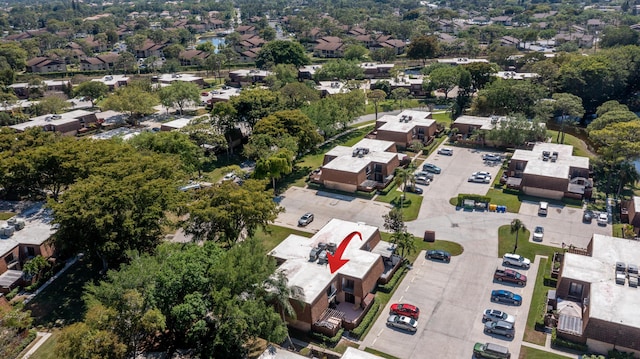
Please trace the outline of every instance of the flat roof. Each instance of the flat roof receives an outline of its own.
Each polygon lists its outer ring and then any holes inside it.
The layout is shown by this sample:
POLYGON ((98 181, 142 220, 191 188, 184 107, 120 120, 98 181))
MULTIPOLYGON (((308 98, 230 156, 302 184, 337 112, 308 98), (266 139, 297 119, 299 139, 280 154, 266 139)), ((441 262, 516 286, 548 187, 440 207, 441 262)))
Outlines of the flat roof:
MULTIPOLYGON (((21 230, 15 231, 12 236, 8 237, 3 236, 0 240, 0 256, 2 256, 20 244, 33 245, 40 245, 50 238, 55 231, 52 227, 51 222, 52 218, 52 214, 50 209, 44 207, 44 203, 39 202, 28 207, 22 210, 21 213, 13 217, 17 220, 21 220, 25 222, 25 227, 21 230)), ((0 226, 5 226, 8 221, 0 221, 0 226)))
POLYGON ((216 93, 211 93, 211 99, 214 99, 228 101, 233 96, 238 96, 242 90, 238 88, 229 88, 225 90, 221 89, 220 89, 212 91, 213 92, 218 92, 216 93))
POLYGON ((268 254, 274 257, 285 260, 278 269, 285 271, 289 286, 298 288, 299 299, 308 304, 314 302, 330 283, 340 274, 355 278, 363 278, 381 257, 379 254, 359 249, 377 232, 379 228, 361 223, 356 223, 333 218, 312 237, 308 238, 293 234, 290 235, 268 254), (330 271, 328 264, 321 264, 309 260, 310 251, 320 243, 334 243, 339 244, 345 237, 355 231, 362 233, 362 241, 357 236, 351 239, 342 257, 341 258, 350 260, 332 275, 330 271))
POLYGON ((28 128, 35 127, 43 127, 48 124, 51 124, 56 126, 77 121, 77 119, 84 116, 93 114, 94 113, 84 110, 75 110, 72 111, 56 115, 61 117, 58 119, 52 119, 53 114, 44 115, 32 118, 26 122, 9 126, 11 128, 21 131, 23 131, 28 128))
POLYGON ((494 120, 499 120, 498 118, 486 117, 472 116, 464 115, 457 118, 454 122, 454 124, 464 124, 469 125, 480 126, 481 129, 486 130, 490 130, 496 127, 497 121, 494 123, 491 122, 494 120))
POLYGON ((511 71, 500 71, 495 74, 495 76, 504 79, 510 79, 519 80, 535 78, 539 76, 537 73, 522 73, 511 71))
POLYGON ((165 126, 170 127, 176 129, 180 129, 186 126, 190 123, 192 119, 190 118, 180 118, 175 120, 174 120, 164 123, 161 124, 161 126, 165 126))
POLYGON ((384 81, 389 82, 392 87, 399 87, 415 85, 422 85, 424 76, 420 75, 406 75, 404 76, 400 76, 397 78, 390 78, 372 79, 370 84, 375 84, 378 82, 384 81))
POLYGON ((162 74, 157 78, 161 82, 184 81, 189 82, 202 80, 202 77, 200 77, 190 74, 162 74))
POLYGON ((571 167, 589 169, 589 157, 572 156, 573 146, 561 144, 545 143, 536 143, 532 150, 525 150, 519 149, 515 151, 512 160, 528 161, 523 173, 527 174, 558 178, 568 179, 569 173, 571 167), (549 161, 543 161, 543 151, 547 151, 551 153, 558 152, 558 157, 556 162, 549 161))
POLYGON ((352 147, 340 146, 336 146, 325 154, 336 157, 328 163, 323 166, 323 168, 337 170, 345 172, 358 173, 372 162, 387 163, 399 154, 395 152, 387 152, 386 150, 395 145, 396 142, 371 139, 364 138, 352 147), (353 151, 358 148, 365 148, 369 149, 369 153, 362 156, 353 156, 353 151))
POLYGON ((106 75, 101 78, 97 79, 92 79, 91 81, 97 82, 101 82, 108 86, 110 85, 114 85, 120 82, 127 82, 129 79, 129 77, 124 75, 106 75))
POLYGON ((574 279, 591 283, 591 287, 589 295, 590 318, 597 318, 604 321, 622 324, 640 329, 640 316, 636 315, 640 304, 640 296, 637 288, 631 288, 628 284, 622 285, 615 283, 615 262, 640 265, 640 241, 629 240, 597 234, 592 237, 592 257, 577 254, 565 253, 562 275, 563 278, 574 279))
POLYGON ((345 88, 346 83, 339 81, 319 81, 319 83, 316 87, 317 90, 324 91, 330 94, 345 93, 349 92, 349 89, 345 88))
POLYGON ((412 131, 417 126, 421 126, 428 127, 434 124, 436 121, 427 117, 431 116, 431 112, 411 110, 403 110, 400 114, 393 116, 386 115, 378 119, 378 122, 385 122, 385 124, 379 127, 378 130, 391 131, 391 132, 408 133, 412 131), (405 122, 405 121, 410 118, 412 119, 405 122))
POLYGON ((347 349, 342 356, 341 359, 377 359, 382 358, 378 356, 352 347, 347 347, 347 349))
POLYGON ((486 63, 490 62, 486 59, 479 59, 459 58, 449 58, 447 59, 437 59, 438 63, 444 63, 460 65, 461 64, 466 64, 480 62, 486 63))
POLYGON ((232 74, 245 77, 248 76, 257 76, 266 77, 273 74, 272 72, 264 70, 252 69, 238 69, 240 70, 235 70, 230 72, 230 74, 232 74))

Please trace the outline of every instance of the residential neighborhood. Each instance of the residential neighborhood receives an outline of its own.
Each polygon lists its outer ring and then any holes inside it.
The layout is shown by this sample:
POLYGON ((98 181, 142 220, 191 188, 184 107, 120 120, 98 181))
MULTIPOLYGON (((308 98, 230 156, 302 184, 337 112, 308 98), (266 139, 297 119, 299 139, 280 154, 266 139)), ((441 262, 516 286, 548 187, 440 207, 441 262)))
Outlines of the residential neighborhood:
POLYGON ((627 1, 579 3, 425 1, 259 2, 247 0, 115 1, 6 1, 0 5, 0 320, 0 358, 270 358, 522 358, 640 358, 640 322, 636 319, 640 234, 640 25, 639 4, 627 1))

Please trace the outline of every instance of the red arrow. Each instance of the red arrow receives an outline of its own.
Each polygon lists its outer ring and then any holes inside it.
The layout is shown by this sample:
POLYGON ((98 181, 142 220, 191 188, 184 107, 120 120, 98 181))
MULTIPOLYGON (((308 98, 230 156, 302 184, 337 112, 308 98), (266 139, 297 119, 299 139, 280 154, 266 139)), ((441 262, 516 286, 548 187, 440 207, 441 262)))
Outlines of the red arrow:
POLYGON ((360 236, 360 240, 362 240, 362 236, 360 232, 354 231, 345 237, 341 242, 337 248, 334 254, 328 253, 327 256, 328 261, 331 273, 332 274, 338 270, 345 264, 350 261, 347 259, 342 259, 342 256, 348 244, 352 238, 356 235, 360 236))

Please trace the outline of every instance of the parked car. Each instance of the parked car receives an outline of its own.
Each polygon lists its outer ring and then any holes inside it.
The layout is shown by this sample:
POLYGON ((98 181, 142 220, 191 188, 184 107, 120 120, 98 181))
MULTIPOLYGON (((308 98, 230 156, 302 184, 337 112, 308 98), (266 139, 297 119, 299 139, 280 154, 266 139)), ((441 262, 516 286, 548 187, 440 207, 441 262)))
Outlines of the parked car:
POLYGON ((314 219, 314 217, 313 213, 309 213, 311 212, 307 213, 306 213, 299 219, 298 224, 300 226, 306 226, 311 223, 314 219))
POLYGON ((429 178, 422 176, 415 176, 415 183, 418 184, 425 185, 429 185, 431 181, 429 178))
POLYGON ((387 326, 396 328, 412 332, 417 332, 418 321, 412 318, 405 316, 394 315, 390 315, 387 320, 387 326))
POLYGON ((453 149, 449 148, 440 148, 437 152, 438 154, 443 155, 452 156, 453 154, 453 149))
POLYGON ((515 317, 504 312, 500 310, 492 309, 486 309, 483 314, 483 322, 492 321, 504 321, 510 323, 515 323, 515 317))
POLYGON ((530 260, 520 255, 508 253, 503 256, 503 265, 509 265, 527 269, 529 268, 531 263, 530 260))
POLYGON ((479 358, 494 359, 510 359, 511 355, 509 351, 506 347, 491 343, 476 343, 473 350, 474 356, 479 358))
POLYGON ((521 305, 522 301, 522 297, 509 291, 505 290, 493 290, 491 293, 491 302, 502 302, 512 304, 517 306, 521 305))
POLYGON ((469 177, 468 182, 481 183, 490 183, 491 181, 491 177, 489 177, 481 175, 473 175, 469 177))
POLYGON ((471 177, 472 176, 478 176, 491 177, 491 174, 489 172, 483 171, 479 171, 472 173, 471 177))
POLYGON ((540 226, 536 226, 533 233, 533 240, 536 241, 542 241, 544 236, 544 228, 540 226))
POLYGON ((587 209, 583 214, 583 219, 582 217, 583 222, 587 223, 591 223, 593 219, 595 216, 594 212, 591 210, 587 209))
POLYGON ((508 338, 513 338, 515 333, 515 329, 513 324, 505 321, 493 321, 491 322, 486 322, 485 325, 484 332, 490 334, 495 334, 504 336, 508 338))
POLYGON ((498 162, 502 161, 502 156, 499 154, 485 154, 481 157, 484 161, 493 162, 498 162))
POLYGON ((428 250, 426 253, 426 258, 429 259, 437 259, 448 263, 451 259, 451 256, 449 252, 443 250, 439 250, 438 249, 434 250, 428 250))
POLYGON ((403 303, 397 303, 391 305, 390 309, 390 313, 395 315, 408 317, 418 320, 420 312, 419 308, 414 305, 403 303))
POLYGON ((501 269, 497 268, 494 274, 494 279, 500 282, 508 282, 517 284, 522 286, 526 285, 527 281, 527 277, 514 270, 508 269, 501 269))
POLYGON ((605 212, 598 214, 597 221, 598 225, 602 226, 606 226, 608 222, 608 216, 606 212, 605 212))
POLYGON ((433 164, 429 163, 425 163, 424 165, 423 163, 422 169, 423 171, 439 174, 441 173, 441 168, 433 164))
POLYGON ((406 187, 406 192, 408 192, 418 194, 420 195, 423 194, 423 189, 419 187, 410 185, 406 187))
POLYGON ((422 170, 424 171, 419 171, 415 173, 415 176, 418 177, 420 176, 428 178, 429 180, 433 180, 434 178, 434 173, 433 173, 426 171, 422 170))

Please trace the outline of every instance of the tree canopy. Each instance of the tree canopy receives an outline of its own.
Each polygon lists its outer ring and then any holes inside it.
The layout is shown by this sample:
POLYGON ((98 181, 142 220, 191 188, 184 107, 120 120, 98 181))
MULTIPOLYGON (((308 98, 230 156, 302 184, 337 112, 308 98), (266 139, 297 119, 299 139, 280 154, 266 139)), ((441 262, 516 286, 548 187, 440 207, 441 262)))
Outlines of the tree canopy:
POLYGON ((300 43, 293 41, 275 40, 264 45, 260 50, 256 58, 256 65, 260 68, 268 68, 275 65, 282 64, 292 64, 297 68, 309 64, 309 59, 304 48, 300 43))

